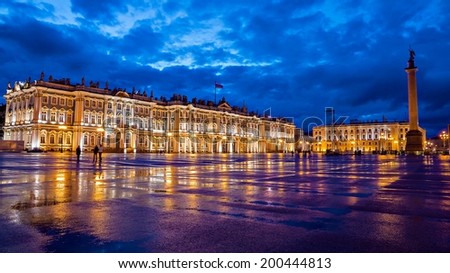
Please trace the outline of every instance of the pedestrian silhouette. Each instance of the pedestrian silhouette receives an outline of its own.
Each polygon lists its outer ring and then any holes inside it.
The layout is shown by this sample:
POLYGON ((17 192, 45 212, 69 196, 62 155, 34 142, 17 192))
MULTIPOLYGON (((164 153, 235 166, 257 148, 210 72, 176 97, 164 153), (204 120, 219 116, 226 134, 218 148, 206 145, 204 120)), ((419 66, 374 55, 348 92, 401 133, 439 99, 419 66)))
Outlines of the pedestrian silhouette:
POLYGON ((79 145, 78 146, 76 149, 77 161, 78 163, 80 161, 81 149, 79 145))
POLYGON ((102 156, 103 148, 101 143, 98 149, 99 157, 99 163, 103 162, 102 161, 102 156))
POLYGON ((97 161, 97 157, 99 150, 98 146, 96 145, 95 145, 94 149, 93 153, 94 151, 93 159, 93 163, 96 163, 97 161))

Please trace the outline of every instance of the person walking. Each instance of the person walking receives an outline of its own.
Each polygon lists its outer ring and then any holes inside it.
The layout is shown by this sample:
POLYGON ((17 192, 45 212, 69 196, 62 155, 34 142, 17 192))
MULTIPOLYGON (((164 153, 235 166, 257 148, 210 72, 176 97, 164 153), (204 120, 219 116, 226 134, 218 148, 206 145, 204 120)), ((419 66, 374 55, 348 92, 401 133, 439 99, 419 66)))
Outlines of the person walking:
POLYGON ((103 148, 101 143, 98 150, 99 156, 99 163, 103 162, 102 161, 102 156, 103 148))
POLYGON ((78 163, 80 161, 81 149, 79 145, 78 146, 76 149, 77 161, 78 163))
POLYGON ((97 145, 95 145, 93 152, 94 152, 93 159, 93 163, 96 163, 97 161, 97 155, 99 151, 99 149, 97 145))

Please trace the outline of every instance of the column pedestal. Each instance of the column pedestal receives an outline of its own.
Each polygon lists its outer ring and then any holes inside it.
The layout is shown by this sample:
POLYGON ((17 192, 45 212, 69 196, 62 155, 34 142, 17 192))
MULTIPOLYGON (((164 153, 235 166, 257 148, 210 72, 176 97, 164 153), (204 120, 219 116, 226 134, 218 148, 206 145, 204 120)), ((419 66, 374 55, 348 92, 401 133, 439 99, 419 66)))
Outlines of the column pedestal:
POLYGON ((408 154, 421 154, 423 151, 423 137, 422 133, 418 130, 411 130, 407 132, 406 137, 406 147, 405 149, 408 154))

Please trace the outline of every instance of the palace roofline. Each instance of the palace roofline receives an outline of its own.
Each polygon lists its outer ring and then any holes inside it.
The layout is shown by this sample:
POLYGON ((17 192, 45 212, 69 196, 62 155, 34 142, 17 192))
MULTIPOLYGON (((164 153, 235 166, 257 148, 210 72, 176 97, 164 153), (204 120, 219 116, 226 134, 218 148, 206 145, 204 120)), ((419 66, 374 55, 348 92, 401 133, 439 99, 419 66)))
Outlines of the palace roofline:
POLYGON ((324 124, 316 126, 317 127, 329 127, 334 126, 336 127, 341 126, 368 125, 373 125, 394 124, 409 124, 409 122, 404 120, 402 121, 396 121, 398 120, 390 121, 387 120, 381 121, 376 120, 372 121, 366 121, 352 120, 348 123, 344 123, 332 125, 326 125, 324 124))
POLYGON ((152 102, 162 106, 179 105, 191 105, 197 108, 208 110, 212 110, 220 112, 224 112, 247 116, 253 116, 268 121, 277 121, 283 123, 292 124, 294 123, 283 118, 268 117, 261 115, 254 111, 248 112, 247 107, 230 106, 224 97, 216 105, 213 101, 193 98, 189 101, 186 95, 174 94, 168 99, 162 95, 159 99, 153 96, 153 90, 150 96, 144 91, 136 90, 133 88, 132 92, 127 92, 126 88, 118 88, 110 89, 107 81, 104 88, 100 88, 99 82, 90 81, 87 86, 82 78, 82 83, 71 84, 70 78, 55 79, 50 75, 48 81, 44 81, 42 72, 40 79, 32 82, 30 78, 24 83, 15 83, 14 87, 8 85, 7 94, 14 91, 17 85, 21 89, 27 89, 34 86, 41 87, 47 87, 70 92, 83 91, 96 94, 123 97, 141 101, 152 102))

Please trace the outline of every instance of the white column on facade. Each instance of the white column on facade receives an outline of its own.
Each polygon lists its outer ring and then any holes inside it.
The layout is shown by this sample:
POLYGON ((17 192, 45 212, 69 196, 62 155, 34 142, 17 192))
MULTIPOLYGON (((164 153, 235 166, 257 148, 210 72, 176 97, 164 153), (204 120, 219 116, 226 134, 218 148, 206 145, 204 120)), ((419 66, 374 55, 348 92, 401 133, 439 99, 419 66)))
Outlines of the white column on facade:
POLYGON ((40 136, 39 129, 38 125, 34 125, 32 128, 31 150, 32 149, 39 149, 40 147, 40 136))
POLYGON ((133 150, 133 152, 136 152, 137 148, 137 142, 138 140, 137 133, 132 130, 130 130, 131 137, 130 141, 131 139, 131 147, 133 150))
POLYGON ((33 116, 31 119, 31 120, 33 124, 37 124, 40 120, 41 111, 42 107, 42 95, 43 95, 41 91, 37 89, 35 93, 34 99, 33 116))
POLYGON ((83 96, 80 91, 76 92, 75 102, 75 106, 73 116, 74 121, 73 123, 74 127, 73 132, 74 130, 72 145, 72 150, 76 149, 78 145, 83 146, 84 143, 82 143, 84 135, 82 131, 81 121, 82 121, 84 113, 84 103, 83 96))
MULTIPOLYGON (((39 149, 40 147, 40 139, 39 126, 40 128, 39 122, 41 117, 42 101, 42 93, 40 90, 36 89, 35 95, 34 98, 33 115, 31 118, 32 127, 31 144, 31 149, 39 149)), ((7 111, 5 117, 8 118, 7 111)))

